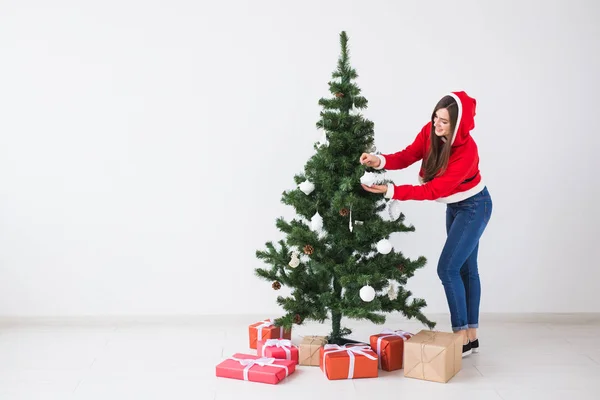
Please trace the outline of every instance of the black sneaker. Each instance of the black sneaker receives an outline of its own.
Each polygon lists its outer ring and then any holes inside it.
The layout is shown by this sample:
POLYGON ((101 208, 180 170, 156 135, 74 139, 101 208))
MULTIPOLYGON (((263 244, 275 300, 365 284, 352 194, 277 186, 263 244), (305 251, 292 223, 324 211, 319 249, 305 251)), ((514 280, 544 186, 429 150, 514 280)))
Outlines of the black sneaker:
POLYGON ((478 353, 479 351, 479 343, 478 339, 476 339, 472 342, 470 342, 473 354, 474 353, 478 353))
POLYGON ((463 345, 462 356, 463 358, 471 354, 472 352, 472 345, 470 341, 467 344, 463 345))

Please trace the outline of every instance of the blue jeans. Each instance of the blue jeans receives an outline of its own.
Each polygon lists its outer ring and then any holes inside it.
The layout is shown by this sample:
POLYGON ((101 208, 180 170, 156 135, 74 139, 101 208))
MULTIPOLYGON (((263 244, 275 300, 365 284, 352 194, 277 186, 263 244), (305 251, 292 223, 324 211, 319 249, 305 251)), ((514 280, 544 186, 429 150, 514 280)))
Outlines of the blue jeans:
POLYGON ((444 288, 451 316, 452 331, 456 331, 479 327, 479 310, 481 291, 477 259, 480 239, 489 221, 492 211, 492 200, 486 187, 479 193, 465 200, 447 205, 446 218, 447 239, 439 260, 437 272, 444 288))

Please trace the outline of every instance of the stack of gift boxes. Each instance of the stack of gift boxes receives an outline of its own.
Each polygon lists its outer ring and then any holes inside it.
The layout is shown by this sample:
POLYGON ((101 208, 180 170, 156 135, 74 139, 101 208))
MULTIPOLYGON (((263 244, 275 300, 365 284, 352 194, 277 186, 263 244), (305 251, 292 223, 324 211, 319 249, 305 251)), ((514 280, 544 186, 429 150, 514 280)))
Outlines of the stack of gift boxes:
POLYGON ((417 379, 445 383, 458 373, 462 366, 462 339, 458 334, 443 332, 423 330, 415 335, 401 330, 385 330, 370 337, 369 343, 356 343, 341 345, 329 344, 324 336, 305 336, 298 346, 293 346, 291 339, 291 331, 275 326, 273 320, 265 320, 249 326, 249 346, 256 354, 235 353, 216 366, 216 376, 220 377, 272 384, 277 384, 295 372, 297 366, 318 366, 328 380, 368 378, 378 378, 379 370, 392 371, 404 369, 404 376, 417 379))

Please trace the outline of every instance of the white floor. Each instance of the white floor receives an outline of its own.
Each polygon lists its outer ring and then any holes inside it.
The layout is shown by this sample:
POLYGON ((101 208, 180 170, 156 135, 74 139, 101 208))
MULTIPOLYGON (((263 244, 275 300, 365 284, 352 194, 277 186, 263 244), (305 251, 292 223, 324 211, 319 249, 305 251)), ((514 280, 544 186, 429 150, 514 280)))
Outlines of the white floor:
MULTIPOLYGON (((402 370, 391 373, 382 372, 377 379, 328 381, 317 367, 299 367, 296 373, 278 385, 270 385, 216 378, 214 370, 217 363, 236 352, 249 352, 247 326, 258 318, 245 316, 204 319, 181 319, 129 322, 58 321, 41 323, 0 323, 0 399, 104 399, 170 399, 220 400, 227 399, 280 399, 293 400, 390 398, 399 399, 502 399, 506 400, 529 399, 598 399, 600 388, 600 318, 581 319, 568 316, 534 319, 482 317, 481 353, 464 359, 463 370, 447 384, 420 381, 402 377, 402 370)), ((353 339, 364 340, 384 327, 416 331, 422 328, 417 322, 390 321, 385 326, 377 326, 364 322, 349 321, 347 325, 354 329, 353 339)), ((312 323, 298 328, 293 334, 293 341, 298 343, 301 335, 327 334, 327 327, 312 323)), ((448 330, 447 317, 442 316, 436 329, 448 330)))

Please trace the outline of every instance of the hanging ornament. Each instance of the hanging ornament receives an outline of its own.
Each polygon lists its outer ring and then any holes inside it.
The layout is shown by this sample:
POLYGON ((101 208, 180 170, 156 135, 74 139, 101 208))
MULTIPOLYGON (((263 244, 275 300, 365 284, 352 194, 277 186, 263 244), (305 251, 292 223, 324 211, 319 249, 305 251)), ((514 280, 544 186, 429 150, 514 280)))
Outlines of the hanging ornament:
POLYGON ((393 282, 390 282, 390 283, 387 294, 389 299, 391 300, 395 300, 398 296, 398 293, 393 282))
POLYGON ((303 250, 306 255, 312 255, 314 251, 314 247, 311 245, 308 244, 304 246, 303 250))
POLYGON ((390 253, 392 249, 392 245, 390 241, 386 239, 381 239, 377 244, 377 251, 382 254, 386 254, 390 253))
POLYGON ((298 185, 299 189, 307 195, 308 195, 314 191, 315 187, 315 186, 312 182, 308 181, 305 181, 298 185))
POLYGON ((322 136, 321 137, 318 143, 318 147, 328 146, 329 142, 327 136, 327 132, 325 126, 325 122, 324 117, 323 115, 321 123, 321 127, 323 130, 322 136))
POLYGON ((277 281, 275 281, 274 283, 273 281, 272 287, 274 290, 278 290, 281 289, 281 283, 277 281))
POLYGON ((370 187, 371 186, 377 181, 377 174, 376 174, 372 172, 365 172, 363 176, 360 178, 360 182, 365 185, 370 187))
POLYGON ((288 265, 292 268, 296 268, 299 266, 300 262, 299 257, 298 259, 299 253, 295 251, 292 252, 292 257, 288 265))
POLYGON ((368 302, 372 301, 375 297, 375 292, 374 288, 368 285, 361 287, 359 294, 362 300, 366 302, 368 302))
POLYGON ((388 204, 388 212, 392 221, 397 221, 401 214, 401 206, 400 201, 396 200, 391 200, 388 204))
POLYGON ((342 208, 339 212, 340 215, 344 217, 349 215, 349 210, 346 208, 342 208))
POLYGON ((349 227, 350 232, 353 232, 352 214, 352 206, 350 209, 349 227))
POLYGON ((318 212, 311 218, 311 227, 313 230, 314 231, 320 231, 323 227, 323 219, 318 212))
POLYGON ((325 131, 323 131, 323 133, 318 143, 318 145, 319 147, 324 146, 328 146, 329 142, 327 138, 327 135, 325 131))

